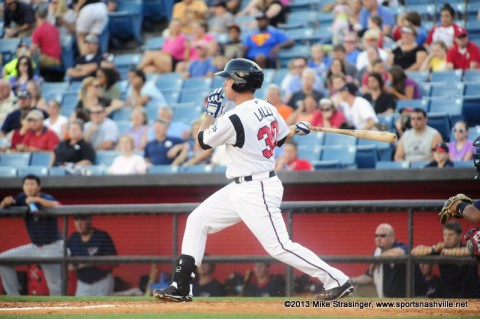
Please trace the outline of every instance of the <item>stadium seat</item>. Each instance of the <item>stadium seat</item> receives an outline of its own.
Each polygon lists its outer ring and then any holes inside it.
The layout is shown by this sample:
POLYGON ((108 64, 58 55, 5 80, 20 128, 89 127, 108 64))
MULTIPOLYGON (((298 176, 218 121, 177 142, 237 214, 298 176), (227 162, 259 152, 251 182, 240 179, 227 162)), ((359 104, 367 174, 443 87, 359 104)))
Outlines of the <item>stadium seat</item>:
POLYGON ((184 79, 182 89, 185 90, 210 90, 212 81, 210 78, 186 78, 188 79, 184 79))
POLYGON ((124 67, 131 68, 132 66, 136 66, 142 59, 142 55, 137 53, 132 53, 130 54, 126 54, 116 55, 115 58, 114 62, 116 67, 124 67))
POLYGON ((179 167, 178 166, 166 165, 154 165, 156 166, 152 166, 147 169, 147 173, 153 175, 165 175, 174 174, 178 173, 179 169, 179 167))
POLYGON ((475 167, 473 163, 473 161, 469 160, 467 161, 454 161, 454 168, 471 168, 473 170, 475 167))
POLYGON ((159 108, 159 106, 155 104, 151 103, 147 103, 146 107, 145 105, 145 110, 147 114, 148 121, 154 121, 156 118, 157 120, 157 115, 159 108))
POLYGON ((266 88, 268 85, 272 83, 275 73, 275 69, 263 69, 264 76, 264 80, 263 83, 262 88, 266 88))
POLYGON ((430 74, 429 71, 408 71, 407 70, 406 75, 413 80, 418 84, 422 83, 423 82, 429 82, 429 78, 430 74))
POLYGON ((366 168, 370 168, 372 169, 376 167, 377 157, 377 150, 376 146, 372 145, 359 145, 361 146, 357 146, 356 156, 355 160, 357 167, 357 168, 361 169, 366 168))
POLYGON ((0 39, 0 53, 2 56, 2 60, 4 64, 8 63, 9 61, 13 59, 16 54, 16 52, 17 48, 20 43, 20 39, 18 38, 13 38, 11 39, 0 39))
POLYGON ((463 71, 461 70, 451 70, 453 71, 432 72, 430 82, 444 82, 448 83, 461 82, 462 80, 463 71))
POLYGON ((287 18, 287 22, 290 23, 297 23, 302 20, 302 24, 310 25, 314 25, 317 20, 317 11, 309 10, 299 10, 290 13, 287 18))
POLYGON ((404 109, 402 108, 410 107, 414 109, 416 108, 420 108, 426 111, 428 111, 429 104, 429 100, 427 99, 417 99, 413 100, 398 100, 397 103, 396 109, 399 110, 404 109))
POLYGON ((182 90, 180 94, 179 103, 189 103, 193 102, 197 105, 203 105, 203 102, 205 98, 209 93, 209 91, 203 90, 182 90))
POLYGON ((388 129, 388 131, 392 131, 394 130, 395 116, 398 114, 393 114, 383 115, 377 114, 377 116, 379 123, 384 124, 388 129))
POLYGON ((51 162, 52 154, 51 152, 34 152, 31 154, 30 165, 31 166, 44 166, 49 167, 51 162))
MULTIPOLYGON (((305 28, 292 29, 288 30, 285 31, 286 35, 292 39, 294 39, 297 44, 303 44, 308 42, 309 44, 313 39, 314 41, 314 29, 309 27, 305 27, 305 28)), ((301 20, 304 21, 306 20, 301 20)))
POLYGON ((178 102, 179 100, 180 95, 180 91, 172 90, 168 90, 170 91, 162 91, 162 93, 164 97, 168 104, 173 104, 178 102))
POLYGON ((177 79, 169 77, 161 76, 156 82, 156 86, 157 86, 159 90, 163 92, 165 90, 171 91, 173 90, 180 91, 182 88, 183 81, 181 78, 177 79))
POLYGON ((0 167, 0 177, 16 177, 17 175, 17 170, 15 168, 11 167, 0 167))
POLYGON ((109 30, 112 36, 122 39, 127 39, 133 36, 139 42, 143 42, 142 33, 143 11, 143 0, 117 0, 117 12, 109 12, 109 30))
POLYGON ((431 91, 430 93, 431 97, 447 96, 454 97, 460 97, 464 95, 465 87, 464 83, 454 82, 445 83, 441 83, 432 85, 431 91))
POLYGON ((128 121, 115 121, 115 122, 117 125, 120 135, 121 136, 125 134, 126 134, 127 131, 132 127, 132 123, 128 121))
POLYGON ((289 69, 285 67, 286 68, 282 68, 278 69, 277 70, 272 80, 273 83, 279 85, 281 85, 281 83, 286 76, 288 75, 289 71, 289 69))
POLYGON ((224 165, 215 165, 213 169, 213 172, 216 173, 221 173, 225 174, 225 173, 227 169, 228 168, 224 165))
MULTIPOLYGON (((81 174, 85 176, 102 176, 107 174, 108 172, 108 167, 101 165, 99 166, 93 165, 91 166, 83 166, 81 169, 81 174)), ((98 152, 97 155, 98 157, 98 152)))
POLYGON ((43 82, 41 88, 42 96, 51 95, 57 95, 62 94, 68 90, 70 84, 67 82, 43 82))
POLYGON ((27 175, 32 174, 42 177, 47 176, 49 175, 49 171, 48 167, 42 166, 31 166, 27 167, 19 167, 17 170, 17 174, 19 177, 23 177, 27 175))
POLYGON ((370 140, 364 139, 358 139, 358 146, 375 146, 377 151, 377 160, 384 161, 390 161, 392 158, 394 149, 391 143, 370 140))
POLYGON ((190 125, 192 122, 200 118, 201 115, 203 110, 202 107, 198 106, 197 107, 193 106, 187 106, 183 107, 174 107, 174 115, 173 117, 174 121, 178 121, 183 122, 190 125))
POLYGON ((445 113, 429 113, 427 114, 428 118, 428 122, 427 125, 436 129, 441 135, 444 141, 448 141, 450 136, 450 131, 451 129, 448 115, 445 113))
POLYGON ((297 143, 298 146, 311 146, 309 147, 315 146, 319 146, 323 145, 323 142, 326 134, 322 132, 311 132, 310 134, 303 136, 295 136, 293 137, 293 141, 297 143))
POLYGON ((452 115, 461 115, 463 106, 463 98, 455 98, 445 97, 443 98, 438 98, 434 99, 434 98, 430 99, 429 112, 434 113, 446 113, 452 115))
POLYGON ((156 22, 164 20, 170 21, 172 12, 172 6, 175 1, 152 0, 144 0, 143 9, 144 15, 144 19, 148 21, 152 21, 156 22), (171 5, 168 4, 171 3, 171 5))
POLYGON ((308 10, 315 12, 319 9, 321 3, 317 0, 296 0, 288 3, 288 6, 289 12, 295 12, 299 11, 304 12, 308 10))
POLYGON ((414 161, 410 163, 410 168, 415 169, 422 169, 426 167, 430 162, 431 161, 414 161))
POLYGON ((107 151, 103 150, 101 151, 97 151, 96 154, 95 165, 110 166, 113 162, 113 161, 117 156, 121 155, 121 153, 116 151, 107 151))
POLYGON ((15 168, 23 167, 27 167, 30 163, 31 155, 30 153, 2 153, 4 154, 0 154, 0 166, 7 166, 15 168))
POLYGON ((49 176, 64 176, 68 175, 65 167, 51 167, 49 172, 49 176))
POLYGON ((303 44, 297 44, 290 48, 280 50, 277 57, 280 62, 280 66, 283 68, 287 67, 288 61, 294 58, 299 57, 304 57, 308 59, 309 58, 311 53, 309 45, 303 44))
POLYGON ((356 149, 355 143, 354 145, 340 144, 342 145, 332 145, 328 146, 328 145, 322 147, 321 158, 322 161, 326 161, 339 160, 343 167, 347 167, 351 168, 355 167, 356 149))
POLYGON ((186 166, 181 169, 182 174, 183 173, 194 174, 208 174, 213 172, 213 166, 211 165, 194 165, 190 166, 186 166))
POLYGON ((221 77, 215 76, 212 81, 211 86, 211 88, 215 88, 222 87, 225 80, 225 79, 221 77))
POLYGON ((357 139, 356 137, 338 134, 330 133, 325 133, 324 145, 328 146, 337 145, 349 146, 356 145, 357 143, 357 139))
POLYGON ((299 145, 298 148, 298 157, 302 159, 304 159, 310 161, 310 162, 319 161, 321 156, 321 148, 320 146, 306 145, 299 145))
POLYGON ((141 46, 144 51, 160 50, 163 46, 165 39, 161 36, 157 36, 159 37, 154 37, 147 39, 145 45, 141 46))
POLYGON ((333 160, 325 161, 321 160, 323 161, 316 161, 312 162, 312 166, 313 166, 315 170, 334 169, 341 169, 343 168, 342 163, 338 160, 333 160))
POLYGON ((129 121, 131 118, 132 113, 132 109, 129 107, 124 107, 117 110, 112 114, 112 118, 115 122, 120 121, 129 121))
POLYGON ((266 88, 264 87, 261 88, 256 90, 255 93, 255 97, 259 99, 266 99, 266 88))
POLYGON ((423 82, 417 82, 419 89, 419 90, 421 97, 429 97, 430 95, 432 85, 431 83, 423 82))
POLYGON ((409 162, 405 161, 398 162, 396 161, 377 161, 376 165, 376 169, 386 170, 403 169, 408 169, 409 167, 409 162))
POLYGON ((467 82, 478 83, 480 80, 480 70, 478 69, 469 69, 465 71, 463 79, 463 82, 467 82))

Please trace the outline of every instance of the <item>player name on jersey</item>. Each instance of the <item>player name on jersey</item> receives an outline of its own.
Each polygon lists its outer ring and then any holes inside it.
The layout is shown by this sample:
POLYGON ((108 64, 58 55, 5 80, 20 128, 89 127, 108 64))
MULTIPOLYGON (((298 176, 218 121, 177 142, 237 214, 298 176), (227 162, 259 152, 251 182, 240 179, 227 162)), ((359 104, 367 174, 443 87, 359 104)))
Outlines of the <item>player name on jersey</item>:
POLYGON ((260 122, 265 118, 269 116, 274 116, 272 112, 269 108, 265 107, 259 106, 257 111, 254 112, 255 115, 259 122, 260 122))

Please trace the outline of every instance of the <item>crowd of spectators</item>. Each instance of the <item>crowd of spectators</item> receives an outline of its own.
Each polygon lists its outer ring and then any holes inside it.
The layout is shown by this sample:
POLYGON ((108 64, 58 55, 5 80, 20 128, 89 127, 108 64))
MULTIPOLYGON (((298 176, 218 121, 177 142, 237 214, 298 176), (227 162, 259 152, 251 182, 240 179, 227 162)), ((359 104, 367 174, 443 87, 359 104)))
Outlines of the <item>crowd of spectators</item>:
MULTIPOLYGON (((51 163, 58 166, 76 161, 57 161, 57 145, 77 145, 67 129, 73 121, 84 128, 82 143, 91 144, 94 150, 115 150, 123 154, 119 161, 143 156, 146 166, 167 164, 180 165, 211 164, 213 152, 196 154, 195 123, 182 123, 172 120, 176 105, 169 105, 163 89, 150 80, 152 75, 160 77, 166 73, 176 72, 184 78, 211 78, 230 58, 243 57, 254 60, 263 68, 278 68, 283 66, 278 54, 283 50, 294 47, 297 40, 289 36, 284 24, 289 23, 289 1, 257 0, 244 3, 238 0, 181 0, 174 4, 168 27, 162 32, 163 44, 159 50, 146 50, 138 61, 133 61, 129 73, 122 76, 115 64, 115 55, 100 50, 100 37, 108 22, 108 13, 117 10, 116 1, 88 0, 30 0, 6 0, 3 9, 5 27, 4 38, 22 38, 14 57, 3 66, 0 84, 0 113, 1 135, 9 139, 7 151, 25 151, 52 150, 55 156, 51 163), (61 36, 75 36, 77 51, 73 65, 64 72, 67 81, 78 82, 78 98, 74 111, 66 113, 64 108, 72 108, 58 100, 42 96, 42 84, 48 83, 49 71, 61 65, 61 36), (30 143, 32 129, 37 139, 53 130, 57 137, 48 147, 27 147, 24 138, 30 143), (126 130, 115 121, 115 113, 125 108, 132 109, 130 125, 126 130), (144 110, 149 106, 161 110, 170 109, 168 118, 151 118, 152 113, 144 110), (39 128, 34 125, 40 113, 31 111, 39 109, 45 123, 39 128), (125 150, 130 141, 134 145, 131 151, 125 150)), ((332 14, 332 45, 312 42, 310 56, 297 56, 288 61, 288 72, 274 84, 262 89, 261 95, 273 104, 288 123, 303 120, 326 127, 385 130, 381 117, 398 114, 394 129, 401 138, 392 157, 396 161, 438 161, 435 155, 441 153, 443 139, 439 132, 427 125, 427 113, 415 107, 398 110, 396 105, 399 100, 413 100, 422 98, 420 84, 408 76, 410 71, 427 71, 464 70, 476 68, 480 56, 479 48, 469 40, 467 30, 456 22, 457 13, 451 5, 445 4, 439 8, 441 22, 429 30, 424 27, 424 17, 417 12, 409 10, 396 16, 390 0, 381 4, 374 0, 343 0, 330 3, 319 10, 332 14)), ((466 122, 458 122, 448 150, 448 161, 465 161, 471 158, 466 122)), ((131 173, 145 173, 145 169, 132 169, 131 173)), ((112 167, 108 172, 115 174, 112 167)))

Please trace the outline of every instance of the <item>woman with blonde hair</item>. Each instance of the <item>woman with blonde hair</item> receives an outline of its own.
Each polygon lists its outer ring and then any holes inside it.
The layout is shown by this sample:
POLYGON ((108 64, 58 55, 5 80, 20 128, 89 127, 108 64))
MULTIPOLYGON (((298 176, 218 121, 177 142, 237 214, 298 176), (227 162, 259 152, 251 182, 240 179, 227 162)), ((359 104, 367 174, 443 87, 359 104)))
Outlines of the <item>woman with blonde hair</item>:
POLYGON ((125 135, 120 138, 119 143, 119 148, 122 153, 123 154, 116 157, 113 162, 109 169, 109 174, 114 175, 126 175, 145 174, 147 167, 145 161, 143 157, 134 153, 134 141, 132 137, 128 135, 125 135))
POLYGON ((76 110, 81 109, 85 109, 90 110, 94 106, 100 105, 104 106, 106 111, 107 115, 124 106, 124 102, 120 100, 116 99, 112 100, 102 95, 102 87, 100 83, 97 78, 93 77, 86 77, 82 82, 82 86, 79 91, 78 98, 78 102, 76 106, 76 110))
POLYGON ((435 72, 440 71, 447 71, 447 55, 448 49, 446 45, 443 41, 439 40, 432 43, 431 48, 431 52, 424 61, 421 66, 420 70, 425 71, 431 71, 435 72))
POLYGON ((26 87, 27 91, 30 93, 31 97, 31 106, 34 107, 48 111, 48 108, 46 100, 42 96, 40 87, 38 83, 34 81, 31 80, 27 82, 26 87))
POLYGON ((147 142, 147 136, 149 128, 148 125, 148 120, 147 115, 145 110, 143 106, 138 106, 133 108, 131 117, 131 121, 132 125, 126 132, 126 134, 132 137, 134 141, 134 150, 143 150, 147 142))

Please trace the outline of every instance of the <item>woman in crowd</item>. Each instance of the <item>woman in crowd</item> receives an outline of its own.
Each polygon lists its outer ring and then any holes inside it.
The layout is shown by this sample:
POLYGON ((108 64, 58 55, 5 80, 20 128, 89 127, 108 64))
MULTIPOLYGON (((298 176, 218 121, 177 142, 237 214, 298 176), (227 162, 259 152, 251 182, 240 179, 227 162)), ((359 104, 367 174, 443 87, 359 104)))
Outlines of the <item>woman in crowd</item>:
POLYGON ((123 154, 116 157, 113 162, 109 169, 109 173, 112 175, 124 175, 145 174, 147 167, 145 161, 143 157, 134 153, 134 141, 132 137, 128 135, 125 135, 120 138, 119 143, 119 148, 122 153, 123 154))
POLYGON ((341 92, 338 91, 342 88, 343 88, 346 83, 345 79, 345 75, 342 73, 337 73, 332 75, 330 80, 332 85, 331 84, 332 89, 330 91, 329 89, 330 98, 334 103, 335 105, 339 105, 343 100, 341 96, 341 92))
POLYGON ((472 141, 468 139, 468 127, 466 122, 462 121, 456 122, 453 130, 455 139, 449 143, 449 155, 451 161, 467 161, 471 160, 475 151, 472 141))
POLYGON ((362 77, 362 93, 365 94, 369 93, 368 82, 368 78, 370 74, 371 73, 375 72, 381 74, 384 81, 384 83, 388 81, 389 78, 388 71, 386 70, 384 61, 379 58, 377 59, 376 59, 372 62, 372 66, 368 68, 367 73, 366 71, 362 77))
POLYGON ((417 32, 414 26, 410 24, 405 24, 401 29, 401 44, 390 53, 388 61, 389 66, 397 65, 401 67, 406 71, 418 71, 422 65, 427 56, 427 51, 423 45, 418 45, 416 41, 417 32))
POLYGON ((348 82, 353 82, 354 80, 351 76, 347 75, 345 65, 343 61, 337 58, 333 59, 327 73, 327 82, 328 80, 327 86, 330 92, 332 90, 332 86, 331 79, 332 75, 335 74, 341 73, 345 75, 345 81, 348 82))
POLYGON ((311 124, 314 126, 318 126, 330 128, 339 128, 346 121, 345 117, 341 111, 336 108, 332 100, 324 98, 319 101, 320 108, 314 112, 311 124))
POLYGON ((134 150, 143 150, 147 142, 147 136, 149 127, 148 126, 148 121, 146 112, 144 107, 138 106, 133 108, 131 117, 131 121, 132 125, 126 132, 127 135, 131 136, 134 142, 134 150))
POLYGON ((421 66, 420 70, 425 71, 430 71, 434 72, 441 71, 447 71, 447 55, 448 49, 443 41, 434 41, 431 46, 431 52, 424 61, 421 66))
POLYGON ((31 107, 36 107, 43 110, 48 111, 48 108, 46 100, 42 96, 40 87, 38 83, 32 80, 27 82, 26 88, 29 93, 30 93, 31 97, 31 107))
POLYGON ((396 103, 392 95, 385 90, 383 78, 381 74, 375 72, 371 72, 368 77, 368 89, 369 93, 363 95, 364 98, 370 102, 373 106, 376 114, 381 115, 385 115, 393 113, 396 107, 396 103))
POLYGON ((191 129, 191 133, 186 143, 176 145, 170 149, 167 155, 168 157, 177 155, 171 165, 178 165, 187 166, 203 164, 208 164, 213 151, 213 149, 203 150, 197 141, 198 132, 202 121, 195 121, 192 125, 191 129))
POLYGON ((138 67, 146 73, 160 73, 173 72, 179 62, 184 61, 186 52, 187 38, 182 32, 182 25, 180 20, 173 18, 169 25, 167 34, 164 37, 165 39, 161 50, 146 51, 143 55, 143 59, 138 67))
POLYGON ((64 139, 68 120, 66 117, 60 114, 61 104, 53 99, 48 102, 48 111, 49 117, 44 120, 44 125, 48 128, 55 132, 59 138, 60 142, 64 139))
POLYGON ((300 121, 305 121, 312 122, 315 111, 318 109, 318 103, 314 95, 306 95, 303 101, 300 101, 299 106, 288 118, 286 122, 291 124, 300 121))
POLYGON ((100 68, 97 72, 96 77, 101 87, 103 96, 111 100, 117 99, 121 99, 121 92, 117 84, 118 80, 118 75, 114 69, 108 68, 100 68))
POLYGON ((387 92, 388 91, 393 95, 396 100, 402 100, 421 99, 419 88, 416 82, 409 78, 407 76, 403 69, 399 66, 393 65, 389 71, 389 79, 391 82, 391 86, 387 88, 387 92))
POLYGON ((94 148, 89 142, 85 141, 83 131, 85 122, 78 118, 68 122, 68 139, 65 140, 59 143, 55 149, 52 158, 52 166, 64 166, 70 168, 80 168, 84 166, 94 165, 96 154, 94 148))
POLYGON ((111 99, 102 96, 101 86, 99 80, 93 77, 87 77, 82 81, 82 85, 80 91, 79 89, 78 102, 75 109, 85 109, 90 110, 90 108, 99 104, 107 108, 111 103, 111 99))
POLYGON ((27 83, 32 80, 40 84, 42 81, 41 77, 35 74, 35 72, 32 59, 27 56, 21 56, 18 60, 17 67, 16 65, 17 72, 17 76, 12 76, 9 80, 13 91, 24 90, 27 88, 27 83))
POLYGON ((440 14, 441 24, 437 25, 431 29, 428 35, 426 42, 429 45, 436 41, 443 41, 449 49, 454 46, 454 39, 455 29, 459 26, 454 23, 455 11, 451 5, 446 2, 441 9, 440 14))

